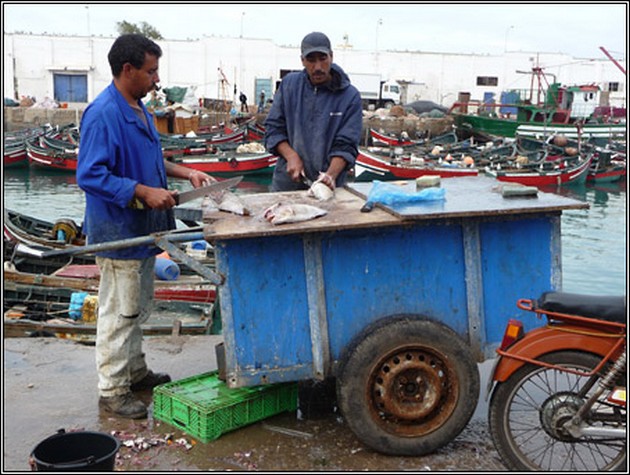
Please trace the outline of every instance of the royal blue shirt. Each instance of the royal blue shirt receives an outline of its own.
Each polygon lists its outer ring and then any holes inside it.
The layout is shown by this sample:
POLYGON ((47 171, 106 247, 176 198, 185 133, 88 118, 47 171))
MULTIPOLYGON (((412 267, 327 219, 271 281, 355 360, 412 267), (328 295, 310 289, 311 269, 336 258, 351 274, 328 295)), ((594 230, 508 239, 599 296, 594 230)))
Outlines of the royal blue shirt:
MULTIPOLYGON (((76 177, 79 187, 85 191, 86 206, 83 230, 88 238, 88 245, 137 237, 176 228, 172 210, 132 209, 129 205, 134 197, 135 187, 139 183, 152 187, 167 188, 166 173, 159 135, 155 128, 152 117, 139 100, 138 104, 147 120, 145 125, 112 82, 85 110, 81 121, 80 132, 81 136, 76 177)), ((98 256, 121 259, 140 259, 158 254, 162 250, 154 246, 136 246, 118 250, 98 252, 98 256)))
MULTIPOLYGON (((336 186, 341 186, 345 183, 347 170, 353 167, 355 163, 362 130, 362 106, 359 92, 350 82, 348 77, 338 65, 333 64, 331 68, 332 79, 328 85, 314 86, 310 83, 306 70, 289 74, 285 76, 273 98, 273 103, 265 123, 266 131, 264 142, 267 150, 277 155, 277 145, 286 140, 303 160, 305 173, 310 180, 316 180, 320 172, 326 172, 333 156, 342 157, 347 163, 345 170, 338 177, 336 186)), ((275 167, 271 190, 276 191, 292 191, 300 188, 302 184, 293 182, 286 171, 286 160, 280 156, 275 167)))

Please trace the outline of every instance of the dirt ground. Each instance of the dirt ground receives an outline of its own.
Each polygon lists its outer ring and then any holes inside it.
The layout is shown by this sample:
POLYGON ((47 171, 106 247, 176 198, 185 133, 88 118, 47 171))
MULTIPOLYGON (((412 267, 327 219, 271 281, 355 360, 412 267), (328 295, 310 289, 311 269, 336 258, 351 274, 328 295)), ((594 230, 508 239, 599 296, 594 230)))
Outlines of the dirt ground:
MULTIPOLYGON (((433 454, 420 457, 403 457, 383 455, 367 448, 360 443, 337 413, 310 419, 299 418, 297 413, 284 413, 226 434, 209 443, 200 442, 170 425, 153 419, 151 404, 149 419, 136 421, 100 416, 97 405, 98 396, 93 346, 55 338, 8 338, 3 340, 3 471, 30 471, 29 456, 37 444, 61 429, 94 431, 112 434, 124 443, 117 453, 115 471, 439 471, 506 471, 493 447, 488 431, 486 417, 485 387, 491 362, 480 364, 482 392, 477 410, 465 430, 453 441, 433 454)), ((223 340, 221 336, 169 336, 146 338, 144 348, 150 366, 157 371, 167 371, 174 381, 217 369, 214 346, 223 340)), ((147 404, 151 402, 151 393, 141 395, 147 404)))

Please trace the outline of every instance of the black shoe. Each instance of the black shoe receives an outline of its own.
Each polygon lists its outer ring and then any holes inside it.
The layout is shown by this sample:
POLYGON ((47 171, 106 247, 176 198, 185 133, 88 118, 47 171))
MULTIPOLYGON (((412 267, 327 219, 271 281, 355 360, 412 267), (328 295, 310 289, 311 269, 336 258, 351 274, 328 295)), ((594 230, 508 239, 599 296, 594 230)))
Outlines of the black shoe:
POLYGON ((99 408, 105 411, 124 418, 138 419, 147 418, 148 413, 146 405, 135 397, 131 392, 129 392, 124 394, 110 397, 99 397, 99 408))
POLYGON ((152 371, 150 369, 146 376, 138 382, 134 383, 130 386, 131 391, 140 391, 151 390, 155 387, 159 385, 167 383, 171 381, 171 379, 169 375, 165 373, 155 373, 152 371))

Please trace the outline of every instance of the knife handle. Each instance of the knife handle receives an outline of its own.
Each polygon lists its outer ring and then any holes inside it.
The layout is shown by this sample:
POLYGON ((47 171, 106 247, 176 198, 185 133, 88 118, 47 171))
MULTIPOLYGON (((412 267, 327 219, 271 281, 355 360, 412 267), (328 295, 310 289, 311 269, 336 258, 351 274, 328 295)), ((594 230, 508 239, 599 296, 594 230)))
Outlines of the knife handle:
POLYGON ((362 212, 370 212, 374 207, 374 203, 372 202, 366 202, 362 208, 359 210, 362 212))
POLYGON ((146 207, 144 203, 138 198, 133 198, 129 203, 128 205, 131 209, 144 210, 146 207))

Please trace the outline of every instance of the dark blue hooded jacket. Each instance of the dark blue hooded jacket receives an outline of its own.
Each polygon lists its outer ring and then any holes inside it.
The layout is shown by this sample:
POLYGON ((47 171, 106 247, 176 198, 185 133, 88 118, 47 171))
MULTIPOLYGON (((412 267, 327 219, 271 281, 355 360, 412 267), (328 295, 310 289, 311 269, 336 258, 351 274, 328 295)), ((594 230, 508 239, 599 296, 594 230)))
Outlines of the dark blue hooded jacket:
MULTIPOLYGON (((317 180, 320 171, 326 172, 332 156, 341 156, 348 164, 337 180, 337 186, 341 186, 345 183, 347 170, 354 166, 362 131, 362 106, 359 92, 350 82, 349 78, 338 65, 332 64, 331 71, 332 79, 327 86, 314 86, 310 83, 306 70, 289 74, 284 77, 277 92, 273 97, 273 103, 266 121, 265 147, 272 153, 278 155, 276 148, 279 143, 286 140, 302 159, 307 177, 312 180, 317 180)), ((272 191, 290 191, 303 188, 301 184, 292 181, 286 171, 286 160, 279 156, 273 176, 272 191)))

